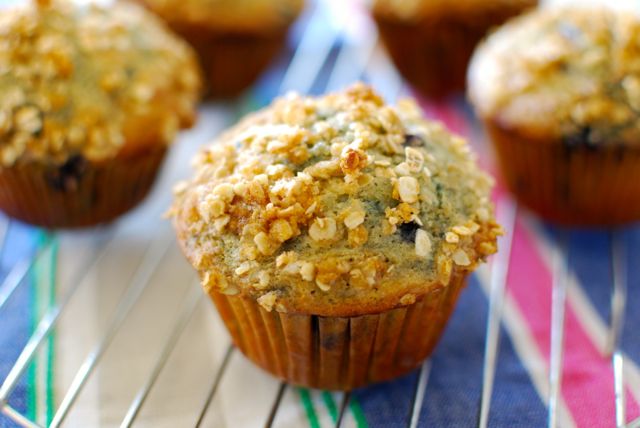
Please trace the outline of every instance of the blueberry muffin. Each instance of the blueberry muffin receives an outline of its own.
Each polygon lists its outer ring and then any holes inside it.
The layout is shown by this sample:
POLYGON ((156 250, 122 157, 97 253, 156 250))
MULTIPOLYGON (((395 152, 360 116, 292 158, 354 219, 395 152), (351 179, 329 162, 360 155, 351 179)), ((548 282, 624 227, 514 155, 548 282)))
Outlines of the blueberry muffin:
POLYGON ((374 0, 373 13, 382 38, 393 61, 401 73, 418 92, 430 97, 441 98, 464 90, 465 86, 468 62, 477 44, 488 32, 492 27, 499 26, 508 19, 536 6, 538 0, 374 0))
POLYGON ((406 100, 396 107, 388 105, 369 87, 358 84, 343 92, 312 99, 293 95, 275 101, 272 106, 248 117, 196 155, 194 178, 178 185, 171 214, 183 252, 196 269, 239 349, 256 364, 290 383, 325 389, 348 389, 397 377, 417 367, 431 352, 441 334, 469 273, 496 249, 496 236, 500 231, 492 215, 489 177, 479 171, 465 141, 446 132, 441 125, 423 120, 415 103, 406 100))
POLYGON ((304 0, 138 0, 166 21, 169 26, 192 45, 198 53, 207 83, 207 93, 212 98, 226 98, 236 96, 252 84, 267 67, 284 46, 289 28, 304 7, 304 0))
POLYGON ((523 204, 547 219, 565 224, 584 225, 611 225, 640 220, 640 87, 640 20, 636 15, 599 8, 577 8, 573 7, 538 11, 514 20, 492 35, 476 53, 469 73, 469 95, 494 144, 503 176, 510 189, 523 204))
POLYGON ((170 143, 179 129, 191 125, 195 118, 195 107, 200 85, 197 61, 190 47, 175 38, 153 17, 136 6, 117 4, 107 9, 99 6, 79 6, 69 2, 57 1, 50 4, 28 4, 0 11, 0 174, 0 209, 20 220, 48 228, 88 226, 109 221, 133 207, 148 193, 170 143))

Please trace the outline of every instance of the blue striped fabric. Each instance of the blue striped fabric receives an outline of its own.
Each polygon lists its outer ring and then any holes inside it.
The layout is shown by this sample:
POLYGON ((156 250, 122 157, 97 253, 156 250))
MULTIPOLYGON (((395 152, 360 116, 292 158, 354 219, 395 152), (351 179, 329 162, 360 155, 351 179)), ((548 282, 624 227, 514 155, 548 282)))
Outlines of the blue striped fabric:
MULTIPOLYGON (((612 268, 610 260, 611 236, 608 231, 574 231, 570 237, 570 244, 571 264, 591 302, 597 310, 602 319, 608 321, 610 317, 611 283, 612 268)), ((622 348, 633 358, 636 363, 640 365, 640 336, 637 331, 640 326, 640 227, 628 227, 621 236, 628 260, 627 283, 628 288, 626 318, 622 338, 622 348)))
MULTIPOLYGON (((473 427, 477 422, 482 383, 482 369, 487 311, 487 301, 476 280, 472 280, 461 296, 443 337, 432 358, 432 367, 420 420, 422 426, 445 427, 473 427)), ((545 426, 546 410, 515 353, 508 337, 504 332, 500 347, 500 365, 497 375, 489 426, 506 427, 545 426)), ((401 427, 410 412, 409 406, 416 379, 415 374, 396 381, 358 391, 356 395, 371 427, 401 427)))
MULTIPOLYGON (((20 286, 4 308, 0 309, 0 380, 4 380, 32 332, 33 289, 28 282, 20 286)), ((36 245, 36 234, 33 229, 15 223, 10 229, 6 241, 11 243, 3 253, 1 265, 2 278, 6 278, 8 270, 25 257, 32 253, 36 245)), ((9 402, 13 407, 22 412, 28 412, 29 394, 28 376, 24 376, 19 383, 10 398, 9 402)), ((0 414, 0 427, 12 427, 16 425, 4 416, 0 414)))
MULTIPOLYGON (((636 227, 626 235, 627 249, 629 263, 628 284, 627 317, 623 332, 623 349, 633 358, 636 363, 640 365, 640 335, 638 331, 640 327, 640 227, 636 227)), ((636 388, 640 388, 640 385, 635 385, 636 388)))

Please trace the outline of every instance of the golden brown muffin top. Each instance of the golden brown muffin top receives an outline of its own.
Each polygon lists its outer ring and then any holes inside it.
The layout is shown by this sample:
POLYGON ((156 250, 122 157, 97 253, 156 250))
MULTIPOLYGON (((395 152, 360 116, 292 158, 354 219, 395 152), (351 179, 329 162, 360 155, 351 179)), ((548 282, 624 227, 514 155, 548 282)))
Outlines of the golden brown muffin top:
POLYGON ((446 132, 440 124, 425 121, 415 103, 405 100, 396 107, 388 105, 370 88, 359 83, 345 91, 318 98, 289 95, 244 120, 201 151, 194 160, 195 177, 176 186, 176 198, 171 211, 183 251, 200 273, 204 288, 230 294, 240 293, 257 299, 266 309, 340 316, 383 310, 412 302, 421 295, 447 285, 452 274, 473 270, 477 263, 496 251, 496 236, 500 228, 495 224, 489 199, 491 179, 479 170, 465 141, 446 132))
POLYGON ((49 5, 28 4, 0 11, 0 165, 9 166, 20 160, 63 162, 69 157, 78 154, 95 161, 114 156, 121 152, 132 151, 147 144, 169 144, 178 129, 191 124, 195 117, 195 106, 200 88, 200 78, 195 57, 190 48, 167 31, 159 21, 137 6, 119 3, 107 8, 94 5, 80 6, 64 1, 57 1, 49 5))
POLYGON ((255 32, 260 33, 273 31, 285 27, 295 20, 304 6, 304 0, 140 0, 156 13, 172 24, 195 25, 220 31, 239 32, 255 32))
POLYGON ((409 22, 419 20, 424 17, 435 15, 439 16, 448 15, 463 15, 478 12, 488 12, 495 11, 503 15, 505 8, 510 9, 526 9, 537 5, 539 0, 373 0, 373 9, 376 14, 387 17, 409 22))
POLYGON ((561 8, 543 10, 515 19, 493 34, 477 51, 469 72, 469 95, 480 115, 493 120, 500 126, 516 129, 531 136, 553 139, 578 138, 585 139, 588 144, 611 143, 640 144, 640 19, 632 13, 613 11, 601 8, 561 8))

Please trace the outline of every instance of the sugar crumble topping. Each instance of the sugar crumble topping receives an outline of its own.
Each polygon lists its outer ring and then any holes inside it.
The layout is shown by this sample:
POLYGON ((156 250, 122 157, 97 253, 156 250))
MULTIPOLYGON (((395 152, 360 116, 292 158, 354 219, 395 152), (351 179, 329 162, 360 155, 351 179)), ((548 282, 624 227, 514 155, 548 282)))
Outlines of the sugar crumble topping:
MULTIPOLYGON (((453 271, 468 271, 496 250, 496 237, 501 231, 493 218, 489 194, 492 180, 479 170, 465 140, 450 135, 441 125, 424 120, 416 104, 404 100, 396 106, 387 105, 370 87, 358 83, 347 90, 317 98, 291 94, 275 101, 270 107, 250 116, 200 151, 194 160, 195 177, 176 186, 174 203, 171 211, 184 251, 201 274, 204 286, 228 294, 244 293, 254 296, 265 309, 285 310, 302 294, 339 295, 371 291, 408 272, 420 282, 447 285, 453 271)), ((415 293, 404 293, 397 298, 404 304, 415 300, 415 293)))
POLYGON ((79 153, 92 160, 98 160, 116 155, 128 142, 145 143, 145 138, 161 144, 170 143, 178 129, 190 125, 195 116, 195 106, 200 88, 200 79, 194 54, 188 46, 176 38, 155 18, 134 5, 117 3, 107 8, 95 5, 82 6, 63 0, 50 2, 31 2, 2 11, 0 15, 0 152, 0 165, 10 166, 22 158, 63 162, 69 157, 79 153))
POLYGON ((544 8, 519 17, 498 30, 477 50, 469 72, 470 96, 482 117, 494 117, 500 125, 523 130, 533 136, 585 139, 587 144, 616 143, 637 144, 640 138, 640 18, 637 14, 598 7, 573 6, 557 8, 544 8))

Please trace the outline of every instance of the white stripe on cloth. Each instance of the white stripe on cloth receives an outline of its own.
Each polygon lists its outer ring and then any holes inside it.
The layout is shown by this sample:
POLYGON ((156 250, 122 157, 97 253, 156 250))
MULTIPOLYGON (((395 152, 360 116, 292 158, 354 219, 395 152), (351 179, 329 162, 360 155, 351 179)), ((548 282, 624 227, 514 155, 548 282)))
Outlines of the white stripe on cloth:
MULTIPOLYGON (((604 355, 606 347, 608 327, 588 297, 581 284, 575 272, 569 272, 568 281, 567 299, 579 321, 584 326, 584 330, 596 348, 604 355)), ((627 354, 623 352, 624 362, 624 370, 625 384, 629 386, 629 390, 636 401, 640 403, 640 368, 627 354)), ((523 225, 532 231, 531 235, 536 237, 533 241, 535 245, 539 247, 538 252, 547 264, 551 262, 550 257, 552 245, 546 237, 538 224, 530 219, 524 219, 523 225)))
MULTIPOLYGON (((545 360, 536 343, 524 317, 520 312, 513 298, 507 289, 504 301, 503 318, 503 325, 509 335, 515 351, 528 374, 541 400, 546 403, 549 393, 548 367, 545 360)), ((570 428, 577 426, 572 417, 562 396, 558 404, 558 426, 570 428)), ((482 289, 488 297, 490 293, 490 271, 487 264, 478 269, 476 274, 482 289)))
MULTIPOLYGON (((47 407, 48 403, 47 396, 49 387, 48 383, 49 379, 47 375, 49 358, 51 358, 49 345, 46 341, 37 354, 33 364, 35 364, 35 375, 33 388, 35 388, 35 409, 33 409, 37 422, 43 426, 48 424, 47 417, 47 407)), ((37 317, 40 318, 48 308, 51 300, 54 284, 51 283, 51 276, 50 274, 55 267, 51 264, 52 252, 52 247, 49 247, 43 257, 39 260, 35 270, 35 294, 36 292, 34 309, 37 317)))

